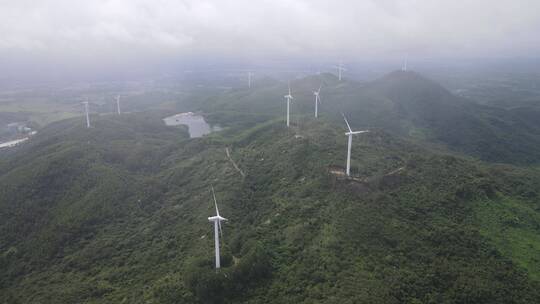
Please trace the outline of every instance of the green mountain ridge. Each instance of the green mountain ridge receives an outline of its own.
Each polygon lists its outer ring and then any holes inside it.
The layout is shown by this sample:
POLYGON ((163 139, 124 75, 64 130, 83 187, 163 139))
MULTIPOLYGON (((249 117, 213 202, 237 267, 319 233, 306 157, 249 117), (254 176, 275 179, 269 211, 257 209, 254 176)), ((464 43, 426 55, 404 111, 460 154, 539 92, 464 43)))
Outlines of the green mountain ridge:
MULTIPOLYGON (((314 110, 314 98, 312 92, 322 84, 321 96, 322 100, 321 115, 332 118, 335 122, 342 121, 341 112, 346 113, 350 121, 356 123, 358 128, 379 128, 398 136, 405 136, 424 143, 434 144, 458 153, 463 153, 487 161, 524 165, 538 163, 540 152, 540 126, 538 122, 540 118, 537 111, 522 111, 481 105, 454 95, 438 84, 412 71, 395 71, 375 81, 364 83, 346 80, 340 83, 334 75, 324 74, 291 81, 292 94, 295 98, 292 103, 292 122, 298 124, 311 116, 314 110)), ((284 114, 285 104, 283 97, 287 92, 287 83, 281 83, 252 90, 236 89, 207 99, 192 106, 206 112, 217 114, 211 116, 219 123, 231 123, 230 115, 249 116, 247 120, 238 120, 251 123, 264 121, 284 114)))
POLYGON ((251 95, 255 103, 253 113, 227 110, 224 104, 214 104, 217 112, 209 112, 209 120, 225 124, 225 130, 199 139, 189 139, 184 128, 165 128, 160 120, 164 113, 145 112, 121 116, 95 116, 92 129, 85 129, 78 118, 52 124, 14 152, 3 156, 0 168, 0 303, 417 303, 534 303, 540 299, 538 231, 540 227, 538 202, 540 175, 538 170, 490 164, 432 151, 390 132, 375 129, 369 135, 355 137, 353 144, 353 180, 335 174, 344 165, 346 144, 343 124, 330 115, 318 120, 304 117, 290 129, 255 107, 263 95, 270 96, 272 90, 265 88, 252 93, 237 90, 227 94, 251 95), (222 215, 231 220, 224 225, 223 269, 216 274, 213 266, 213 230, 206 218, 214 213, 209 186, 214 185, 222 215), (225 154, 225 147, 246 176, 239 174, 225 154))

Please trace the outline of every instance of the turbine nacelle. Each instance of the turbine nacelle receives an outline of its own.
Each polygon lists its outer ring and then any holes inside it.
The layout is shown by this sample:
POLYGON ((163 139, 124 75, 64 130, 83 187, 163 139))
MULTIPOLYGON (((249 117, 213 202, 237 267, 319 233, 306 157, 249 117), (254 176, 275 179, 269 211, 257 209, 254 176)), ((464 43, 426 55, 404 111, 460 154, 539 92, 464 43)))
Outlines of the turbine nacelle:
POLYGON ((225 218, 218 215, 216 216, 208 217, 208 219, 210 222, 223 221, 227 221, 229 220, 225 218))

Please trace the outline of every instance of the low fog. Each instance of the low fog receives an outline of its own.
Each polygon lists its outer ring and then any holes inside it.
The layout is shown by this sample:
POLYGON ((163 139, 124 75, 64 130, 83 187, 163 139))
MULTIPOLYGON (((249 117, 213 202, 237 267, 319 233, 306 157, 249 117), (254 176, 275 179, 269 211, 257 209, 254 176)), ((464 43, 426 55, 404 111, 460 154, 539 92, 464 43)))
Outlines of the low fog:
POLYGON ((470 58, 502 58, 529 57, 540 50, 540 2, 533 0, 492 0, 446 1, 410 0, 334 1, 309 0, 291 1, 275 0, 271 1, 167 0, 107 0, 85 1, 53 0, 34 1, 26 0, 13 1, 1 0, 0 5, 0 63, 6 73, 3 77, 92 73, 116 74, 145 73, 182 67, 203 66, 214 63, 233 62, 238 65, 248 65, 264 61, 328 62, 342 60, 350 62, 361 62, 394 60, 401 61, 407 56, 411 61, 470 58))

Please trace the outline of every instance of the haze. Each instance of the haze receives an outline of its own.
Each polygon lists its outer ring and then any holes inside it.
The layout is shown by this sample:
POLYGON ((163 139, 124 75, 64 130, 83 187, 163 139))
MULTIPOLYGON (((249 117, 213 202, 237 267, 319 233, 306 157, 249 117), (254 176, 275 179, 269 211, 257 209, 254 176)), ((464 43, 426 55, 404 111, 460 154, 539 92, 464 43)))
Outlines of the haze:
POLYGON ((203 62, 217 58, 232 60, 258 60, 272 58, 367 60, 410 57, 415 58, 470 58, 529 57, 540 50, 540 2, 533 0, 422 1, 418 0, 336 1, 286 1, 282 0, 264 1, 239 0, 235 1, 165 0, 107 0, 85 1, 54 0, 32 1, 27 0, 11 1, 1 0, 0 5, 0 62, 7 71, 22 73, 48 67, 53 70, 94 69, 109 69, 113 67, 149 67, 184 62, 203 62))

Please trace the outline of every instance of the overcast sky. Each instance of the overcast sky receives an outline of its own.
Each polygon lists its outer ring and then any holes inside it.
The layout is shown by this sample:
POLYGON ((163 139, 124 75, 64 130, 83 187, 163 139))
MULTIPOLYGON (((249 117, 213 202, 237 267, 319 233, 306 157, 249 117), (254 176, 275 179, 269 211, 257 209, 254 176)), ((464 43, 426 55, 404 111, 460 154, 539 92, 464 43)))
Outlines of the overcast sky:
POLYGON ((489 57, 536 56, 540 50, 540 0, 349 0, 297 0, 71 0, 0 0, 0 60, 9 61, 12 56, 20 61, 111 62, 119 60, 139 60, 152 62, 161 58, 220 57, 246 57, 253 58, 297 56, 353 59, 358 58, 383 58, 407 55, 422 57, 489 57))

